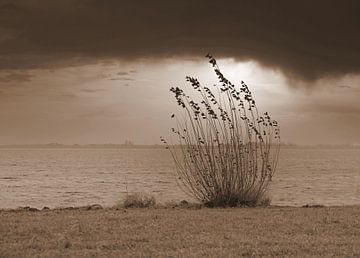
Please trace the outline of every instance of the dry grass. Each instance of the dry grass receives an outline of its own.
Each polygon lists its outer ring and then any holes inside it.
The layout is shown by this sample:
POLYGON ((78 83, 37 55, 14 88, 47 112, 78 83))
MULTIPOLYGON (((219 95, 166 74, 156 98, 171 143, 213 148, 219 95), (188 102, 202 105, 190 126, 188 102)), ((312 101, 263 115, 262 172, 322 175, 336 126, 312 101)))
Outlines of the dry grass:
POLYGON ((275 257, 293 256, 300 257, 328 257, 332 256, 345 257, 360 257, 360 206, 354 207, 314 208, 283 208, 273 207, 269 208, 201 209, 164 208, 152 209, 134 209, 126 210, 122 209, 76 210, 55 210, 37 212, 23 211, 0 211, 0 257, 89 257, 93 256, 112 257, 225 257, 252 256, 275 257))
POLYGON ((127 195, 126 195, 123 201, 122 206, 122 207, 127 208, 147 208, 152 207, 156 205, 156 201, 154 197, 154 196, 149 195, 142 193, 135 193, 127 195))
POLYGON ((182 111, 178 115, 173 114, 177 125, 172 130, 178 140, 176 145, 167 144, 166 140, 161 137, 161 141, 165 144, 171 153, 176 165, 180 186, 199 201, 210 207, 260 206, 266 198, 267 188, 275 172, 280 149, 280 132, 277 121, 273 120, 267 112, 259 113, 256 103, 248 86, 242 81, 236 86, 227 79, 220 70, 215 59, 208 53, 209 62, 212 66, 218 79, 218 84, 209 87, 202 84, 194 77, 185 77, 191 86, 191 94, 178 87, 171 87, 170 91, 174 94, 177 103, 182 111))

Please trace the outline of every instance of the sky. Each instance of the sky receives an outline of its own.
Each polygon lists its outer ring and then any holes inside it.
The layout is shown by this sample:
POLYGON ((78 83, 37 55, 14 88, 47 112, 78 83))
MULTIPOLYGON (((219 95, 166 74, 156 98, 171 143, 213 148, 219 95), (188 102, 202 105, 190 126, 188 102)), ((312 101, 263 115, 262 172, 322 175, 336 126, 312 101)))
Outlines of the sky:
POLYGON ((186 87, 185 76, 190 75, 198 78, 201 83, 213 85, 217 80, 205 56, 209 52, 216 58, 223 73, 236 85, 242 80, 246 82, 252 91, 261 111, 269 111, 273 118, 279 121, 283 143, 308 144, 360 144, 360 15, 360 2, 347 0, 290 1, 280 0, 271 1, 245 0, 218 1, 206 0, 187 1, 93 0, 0 0, 0 144, 36 144, 57 142, 66 144, 107 143, 122 143, 129 139, 138 144, 160 144, 159 136, 168 136, 174 124, 170 117, 178 108, 169 88, 173 86, 186 87))

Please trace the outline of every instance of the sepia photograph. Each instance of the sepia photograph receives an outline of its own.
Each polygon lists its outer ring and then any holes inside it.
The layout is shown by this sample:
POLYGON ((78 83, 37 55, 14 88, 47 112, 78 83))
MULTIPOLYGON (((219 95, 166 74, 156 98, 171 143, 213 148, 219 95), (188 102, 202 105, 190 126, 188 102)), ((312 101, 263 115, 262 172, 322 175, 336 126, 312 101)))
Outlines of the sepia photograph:
POLYGON ((360 0, 223 0, 0 0, 0 258, 53 257, 360 257, 360 0))

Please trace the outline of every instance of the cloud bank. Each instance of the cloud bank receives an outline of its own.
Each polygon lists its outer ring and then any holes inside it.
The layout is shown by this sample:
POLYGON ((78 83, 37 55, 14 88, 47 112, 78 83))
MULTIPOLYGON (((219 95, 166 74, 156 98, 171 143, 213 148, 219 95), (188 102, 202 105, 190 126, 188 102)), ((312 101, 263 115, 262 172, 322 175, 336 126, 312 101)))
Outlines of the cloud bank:
POLYGON ((0 70, 48 69, 102 62, 106 60, 132 60, 141 58, 188 57, 198 57, 210 52, 218 58, 227 57, 239 60, 254 60, 265 66, 279 70, 292 80, 313 81, 326 77, 333 77, 360 73, 360 1, 340 0, 295 1, 277 0, 273 1, 245 0, 215 1, 211 0, 181 1, 155 0, 151 1, 131 0, 69 0, 59 1, 37 0, 0 0, 0 70))

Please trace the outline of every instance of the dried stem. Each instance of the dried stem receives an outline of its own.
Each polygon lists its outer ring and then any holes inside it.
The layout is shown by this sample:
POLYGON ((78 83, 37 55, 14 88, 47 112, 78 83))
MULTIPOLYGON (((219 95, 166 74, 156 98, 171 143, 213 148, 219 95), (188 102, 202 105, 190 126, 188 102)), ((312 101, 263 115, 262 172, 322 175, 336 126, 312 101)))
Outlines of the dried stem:
POLYGON ((173 87, 169 90, 174 93, 177 104, 185 111, 182 117, 176 117, 177 126, 171 130, 177 135, 178 145, 170 145, 161 137, 161 141, 166 144, 174 159, 180 181, 186 192, 190 194, 200 201, 209 206, 237 206, 241 205, 254 206, 260 204, 264 199, 268 185, 274 175, 280 150, 280 137, 278 123, 270 118, 267 112, 260 116, 251 92, 246 84, 241 80, 241 86, 237 87, 224 77, 217 64, 216 60, 209 54, 207 56, 220 82, 220 86, 214 85, 212 89, 201 84, 196 78, 186 76, 186 80, 190 83, 193 89, 198 92, 201 101, 197 102, 178 87, 173 87))

